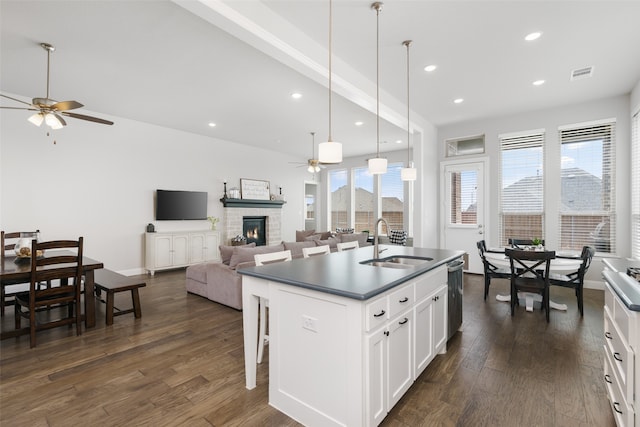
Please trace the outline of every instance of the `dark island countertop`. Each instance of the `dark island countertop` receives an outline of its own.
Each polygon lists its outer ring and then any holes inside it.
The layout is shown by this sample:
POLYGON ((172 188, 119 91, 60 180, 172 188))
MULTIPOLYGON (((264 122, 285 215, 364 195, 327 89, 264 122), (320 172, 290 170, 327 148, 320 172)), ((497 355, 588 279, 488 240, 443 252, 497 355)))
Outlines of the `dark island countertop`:
POLYGON ((640 283, 626 274, 627 268, 631 267, 640 268, 640 261, 634 260, 615 258, 604 258, 603 263, 611 270, 603 272, 603 275, 614 291, 629 310, 636 311, 640 311, 640 283))
POLYGON ((367 300, 394 287, 462 256, 466 252, 458 250, 419 248, 390 245, 380 245, 380 250, 385 249, 380 255, 381 260, 396 255, 403 255, 434 258, 416 268, 386 268, 360 264, 363 261, 373 259, 373 247, 369 246, 358 249, 307 258, 294 259, 290 262, 269 264, 264 266, 239 269, 239 274, 260 278, 354 299, 367 300))

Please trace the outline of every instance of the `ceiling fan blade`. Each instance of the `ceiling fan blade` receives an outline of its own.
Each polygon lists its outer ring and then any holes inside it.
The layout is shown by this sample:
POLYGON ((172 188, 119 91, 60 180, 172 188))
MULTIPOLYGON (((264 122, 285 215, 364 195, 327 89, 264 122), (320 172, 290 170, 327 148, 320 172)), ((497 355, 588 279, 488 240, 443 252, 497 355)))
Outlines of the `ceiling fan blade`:
MULTIPOLYGON (((32 104, 15 98, 5 95, 0 94, 0 96, 5 98, 10 99, 14 101, 22 103, 27 105, 32 106, 32 104)), ((4 108, 13 108, 11 107, 1 107, 4 108)))
POLYGON ((14 109, 19 110, 36 111, 40 111, 40 110, 33 108, 14 107, 12 107, 0 106, 0 109, 14 109))
POLYGON ((62 101, 54 104, 50 107, 58 111, 63 111, 75 109, 83 107, 84 105, 76 101, 62 101))
POLYGON ((61 111, 60 114, 66 116, 78 119, 85 120, 97 123, 109 125, 113 125, 115 123, 114 122, 90 116, 74 113, 67 112, 65 111, 61 111))
POLYGON ((67 124, 65 120, 59 115, 61 114, 56 113, 52 113, 60 122, 63 125, 61 126, 66 126, 67 124))

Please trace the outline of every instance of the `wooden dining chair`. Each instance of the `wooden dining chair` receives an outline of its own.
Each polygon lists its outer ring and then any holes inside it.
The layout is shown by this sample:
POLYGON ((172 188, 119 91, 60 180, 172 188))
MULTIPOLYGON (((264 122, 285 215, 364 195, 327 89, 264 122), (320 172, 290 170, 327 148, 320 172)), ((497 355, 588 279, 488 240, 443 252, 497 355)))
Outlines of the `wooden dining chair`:
MULTIPOLYGON (((266 308, 268 308, 268 298, 259 297, 259 330, 257 359, 257 363, 261 363, 263 358, 264 348, 269 343, 269 336, 267 332, 267 327, 266 308)), ((263 254, 255 254, 254 259, 256 266, 260 266, 274 263, 290 261, 293 259, 290 250, 276 252, 263 254)))
MULTIPOLYGON (((28 283, 20 280, 2 280, 0 283, 0 316, 4 316, 5 312, 5 307, 14 305, 13 297, 20 291, 24 290, 28 283)), ((20 239, 26 236, 37 236, 39 232, 39 229, 34 232, 10 232, 0 231, 0 246, 1 250, 0 255, 0 262, 5 263, 6 252, 10 252, 13 256, 16 245, 20 239)))
POLYGON ((478 253, 483 263, 484 271, 484 300, 486 301, 489 291, 491 280, 493 278, 510 279, 511 275, 510 269, 500 268, 491 263, 486 257, 485 254, 487 251, 486 244, 485 240, 481 240, 477 242, 478 253))
POLYGON ((75 323, 77 336, 81 334, 81 292, 83 241, 83 236, 76 240, 59 240, 39 243, 34 239, 32 243, 32 255, 44 251, 44 257, 31 257, 31 278, 29 291, 19 293, 15 295, 15 330, 21 329, 21 318, 29 319, 30 347, 36 347, 36 332, 42 330, 75 323), (52 305, 61 305, 60 313, 61 317, 52 319, 51 311, 39 319, 38 312, 52 305), (41 289, 38 283, 56 280, 60 280, 60 285, 41 289))
POLYGON ((549 320, 549 314, 550 310, 549 301, 549 272, 551 260, 555 258, 555 251, 539 251, 525 250, 506 248, 505 253, 510 261, 511 274, 510 278, 511 284, 511 315, 514 316, 515 306, 519 305, 518 292, 524 292, 537 293, 542 295, 542 305, 545 311, 547 323, 549 320))
POLYGON ((550 285, 566 287, 574 289, 576 295, 578 307, 581 317, 583 317, 583 298, 584 278, 586 273, 590 266, 593 256, 595 255, 596 249, 591 246, 584 246, 581 253, 581 257, 582 261, 577 271, 564 275, 550 273, 550 285))
POLYGON ((348 250, 357 249, 359 248, 359 242, 355 240, 353 241, 341 243, 337 243, 337 251, 340 252, 348 250))
POLYGON ((304 258, 308 258, 314 256, 321 255, 325 255, 330 253, 330 247, 327 245, 321 245, 323 246, 309 247, 302 248, 302 253, 304 258))

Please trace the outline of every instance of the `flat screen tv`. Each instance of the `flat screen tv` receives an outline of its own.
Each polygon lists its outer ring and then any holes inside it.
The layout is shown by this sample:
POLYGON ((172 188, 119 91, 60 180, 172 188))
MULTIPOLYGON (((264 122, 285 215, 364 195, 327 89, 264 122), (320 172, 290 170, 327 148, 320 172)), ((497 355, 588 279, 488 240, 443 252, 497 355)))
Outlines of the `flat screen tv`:
POLYGON ((158 189, 156 196, 156 220, 207 220, 207 192, 185 191, 162 190, 158 189))

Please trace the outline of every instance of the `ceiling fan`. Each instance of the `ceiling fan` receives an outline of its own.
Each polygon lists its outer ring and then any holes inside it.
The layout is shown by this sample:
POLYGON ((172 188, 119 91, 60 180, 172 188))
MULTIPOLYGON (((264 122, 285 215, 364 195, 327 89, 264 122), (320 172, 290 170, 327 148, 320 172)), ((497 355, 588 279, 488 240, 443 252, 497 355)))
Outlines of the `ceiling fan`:
POLYGON ((315 158, 315 132, 310 132, 312 139, 312 158, 307 160, 307 163, 303 163, 289 162, 292 163, 299 164, 298 168, 307 165, 307 172, 314 173, 319 172, 321 168, 324 169, 325 167, 319 160, 315 158))
POLYGON ((62 116, 89 121, 102 124, 113 125, 113 122, 95 117, 69 112, 71 110, 83 107, 83 104, 76 101, 65 101, 57 102, 49 97, 50 77, 50 55, 56 48, 48 43, 40 43, 41 47, 47 51, 47 73, 46 98, 33 98, 31 103, 26 102, 6 95, 0 94, 0 96, 29 106, 30 107, 12 107, 0 106, 0 108, 33 111, 37 112, 29 117, 28 121, 39 127, 44 122, 53 129, 60 129, 67 125, 62 116))

